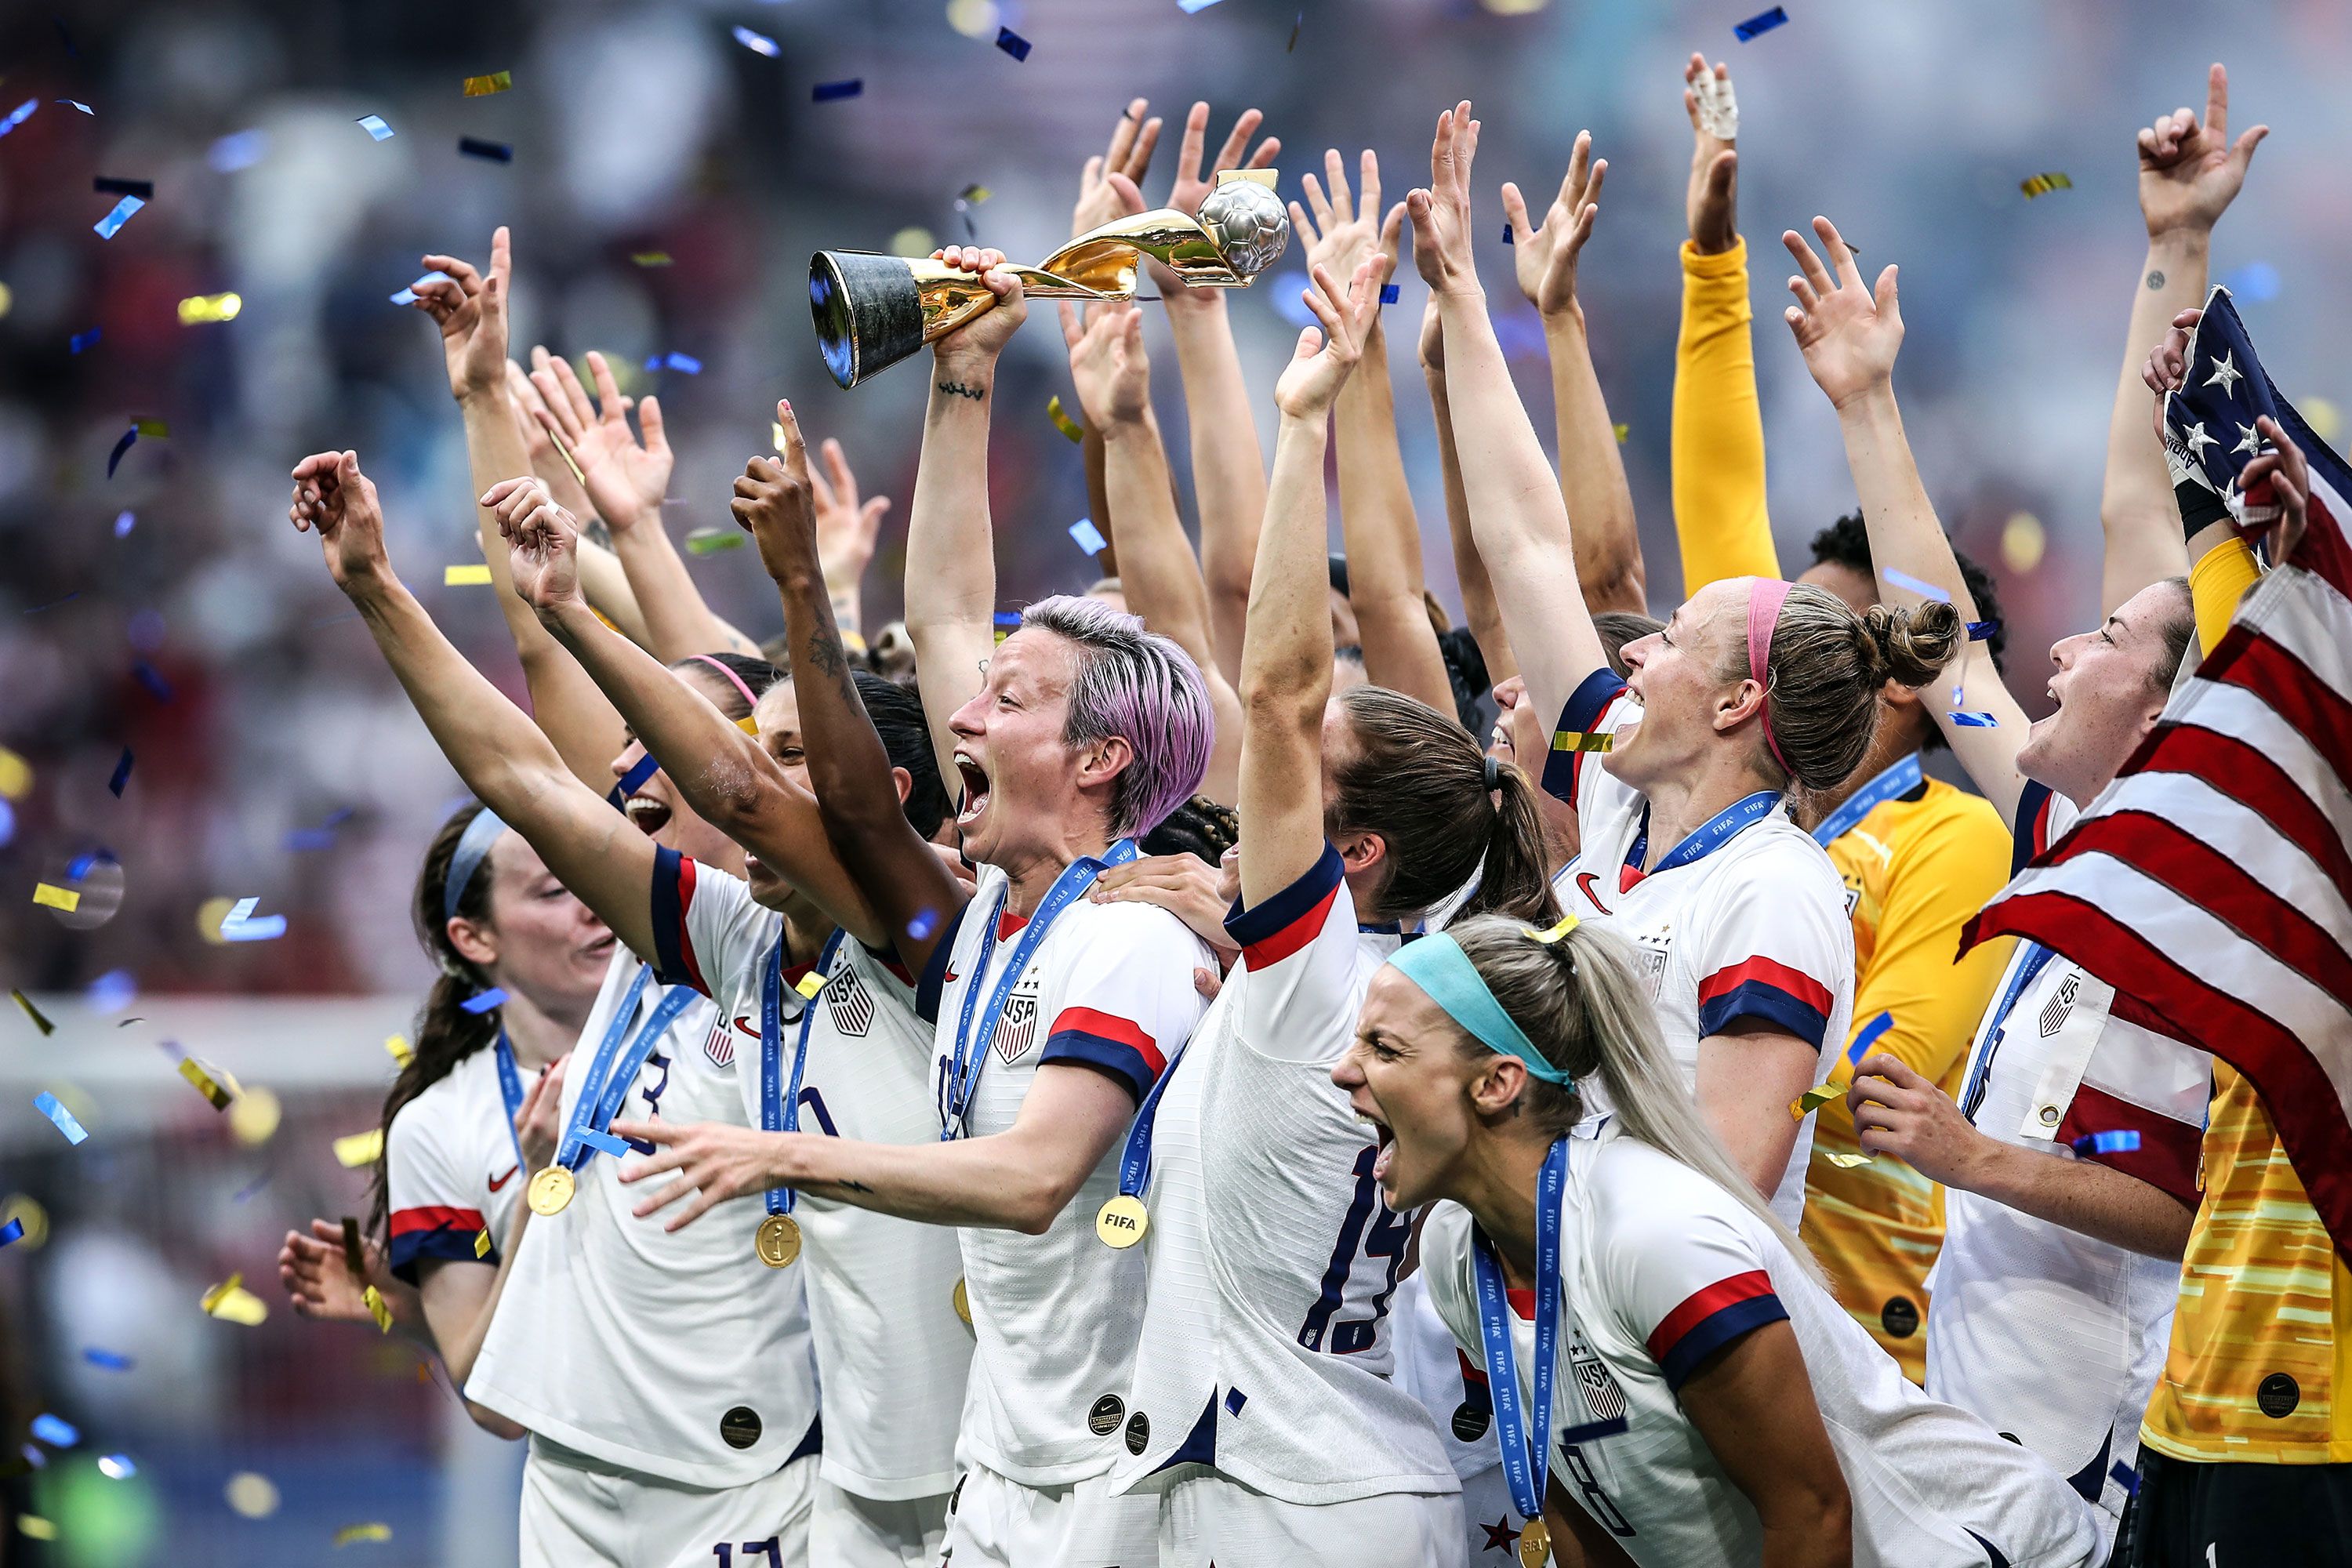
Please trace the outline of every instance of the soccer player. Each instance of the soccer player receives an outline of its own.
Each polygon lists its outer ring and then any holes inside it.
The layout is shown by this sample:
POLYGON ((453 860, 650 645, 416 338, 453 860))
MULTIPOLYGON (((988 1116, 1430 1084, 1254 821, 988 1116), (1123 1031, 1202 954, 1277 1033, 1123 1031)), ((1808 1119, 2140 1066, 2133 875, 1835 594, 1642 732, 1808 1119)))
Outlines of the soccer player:
MULTIPOLYGON (((816 1464, 816 1392, 801 1278, 762 1268, 746 1236, 671 1237, 633 1222, 608 1125, 616 1115, 746 1120, 731 1064, 711 1049, 729 1026, 690 987, 656 988, 637 954, 656 954, 654 868, 662 847, 740 866, 740 851, 671 792, 656 793, 635 742, 610 764, 632 805, 625 818, 574 775, 551 741, 448 643, 394 575, 384 552, 381 508, 352 452, 317 454, 296 468, 295 524, 318 531, 331 574, 358 608, 418 712, 460 775, 621 939, 563 1081, 558 1161, 523 1178, 535 1205, 465 1393, 469 1399, 531 1433, 520 1519, 526 1564, 703 1564, 718 1551, 803 1562, 816 1464)), ((748 659, 719 666, 688 660, 701 697, 740 718, 751 710, 737 684, 774 672, 748 659)))
POLYGON ((1420 1258, 1433 1303, 1491 1383, 1496 1436, 1523 1509, 1542 1497, 1545 1527, 1567 1561, 1586 1563, 1962 1566, 2089 1563, 2098 1542, 2087 1509, 2046 1465, 1971 1416, 1923 1395, 1843 1310, 1697 1113, 1648 1004, 1637 949, 1573 915, 1542 933, 1502 917, 1470 919, 1399 952, 1370 982, 1354 1045, 1332 1075, 1378 1131, 1377 1180, 1398 1209, 1443 1199, 1423 1227, 1420 1258), (1590 1136, 1569 1137, 1598 1087, 1611 1108, 1590 1136))
MULTIPOLYGON (((2196 1193, 2199 1143, 2211 1078, 2206 1055, 2111 1016, 2114 990, 2036 943, 2019 945, 1973 1041, 1958 1101, 1891 1055, 1865 1056, 1849 1098, 1863 1153, 1898 1156, 1947 1188, 1945 1242, 1929 1281, 1927 1386, 2038 1452, 2095 1502, 2109 1540, 2133 1486, 2139 1425, 2160 1363, 2196 1193)), ((2148 584, 2121 601, 2097 629, 2053 644, 2049 692, 2057 710, 2029 725, 1980 643, 1969 643, 1930 710, 1956 755, 2015 833, 2014 867, 2037 855, 2101 792, 2158 718, 2194 625, 2187 585, 2176 577, 2148 584)), ((1801 269, 1787 316, 1807 365, 1840 416, 1884 602, 1921 604, 1924 584, 1973 620, 1980 617, 1909 454, 1890 379, 1903 333, 1894 267, 1881 272, 1874 297, 1831 222, 1814 220, 1830 267, 1794 232, 1783 237, 1801 269)))
MULTIPOLYGON (((1756 578, 1711 584, 1678 609, 1663 632, 1625 646, 1626 680, 1610 671, 1576 574, 1566 513, 1513 385, 1478 282, 1471 244, 1468 176, 1477 132, 1466 102, 1441 117, 1432 154, 1433 187, 1411 194, 1416 263, 1441 301, 1448 384, 1469 513, 1536 710, 1560 714, 1545 785, 1577 806, 1581 850, 1568 908, 1615 924, 1643 954, 1669 1047, 1734 1161, 1792 1226, 1801 1215, 1811 1125, 1790 1121, 1790 1102, 1829 1074, 1845 1033, 1853 990, 1853 945, 1842 887, 1824 852, 1786 813, 1783 795, 1793 784, 1820 788, 1843 781, 1863 759, 1876 721, 1879 690, 1889 679, 1912 686, 1930 679, 1960 635, 1950 608, 1859 616, 1824 590, 1756 578)), ((1588 229, 1598 211, 1589 201, 1573 220, 1588 229)))
MULTIPOLYGON (((440 971, 415 1028, 416 1041, 388 1092, 362 1270, 352 1271, 337 1224, 314 1219, 310 1236, 289 1231, 279 1260, 281 1279, 299 1314, 331 1321, 371 1321, 362 1289, 373 1283, 388 1309, 439 1353, 455 1386, 466 1384, 512 1265, 525 1166, 535 1171, 551 1150, 530 1151, 527 1130, 551 1121, 567 1057, 585 1021, 612 959, 613 933, 551 873, 529 844, 485 807, 469 804, 450 816, 429 845, 411 903, 419 940, 440 971), (505 999, 478 1011, 466 1004, 494 992, 505 999), (371 1239, 389 1223, 385 1244, 371 1239)), ((521 1428, 469 1401, 467 1409, 485 1429, 512 1439, 521 1428)))
POLYGON ((809 767, 834 844, 919 981, 918 1009, 935 1023, 941 1142, 920 1148, 720 1127, 663 1131, 669 1146, 632 1177, 678 1173, 639 1205, 648 1214, 697 1193, 668 1224, 685 1226, 727 1197, 778 1185, 959 1230, 976 1344, 961 1439, 965 1459, 946 1535, 956 1565, 1140 1562, 1156 1542, 1157 1500, 1109 1496, 1141 1303, 1142 1258, 1097 1240, 1096 1213, 1118 1193, 1118 1144, 1139 1106, 1201 1016, 1192 972, 1214 959, 1173 914, 1145 903, 1088 901, 1089 881, 1191 795, 1207 764, 1209 713, 1200 673, 1178 647, 1099 602, 1063 597, 1035 603, 1001 645, 992 642, 993 572, 987 536, 985 440, 997 353, 1024 314, 1018 286, 992 252, 954 252, 1000 303, 940 342, 908 548, 908 619, 935 744, 962 780, 961 846, 982 868, 976 894, 957 879, 899 810, 886 753, 854 687, 825 599, 796 417, 780 404, 786 460, 752 464, 762 496, 738 500, 783 598, 809 767))

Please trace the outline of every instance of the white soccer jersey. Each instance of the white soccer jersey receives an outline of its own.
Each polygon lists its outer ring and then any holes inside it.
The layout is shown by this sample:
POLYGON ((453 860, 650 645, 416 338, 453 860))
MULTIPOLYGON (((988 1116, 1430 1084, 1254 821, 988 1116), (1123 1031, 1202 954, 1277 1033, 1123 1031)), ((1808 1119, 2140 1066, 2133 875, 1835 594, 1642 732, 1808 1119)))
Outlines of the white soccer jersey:
MULTIPOLYGON (((2177 1260, 2146 1257, 1956 1188, 1946 1191, 1946 1240, 1928 1282, 1936 1301, 1927 1330, 1927 1389, 1970 1411, 2048 1459, 2084 1496, 2101 1502, 2110 1534, 2135 1484, 2140 1425, 2166 1354, 2180 1271, 2177 1260)), ((2021 942, 1979 1027, 1962 1081, 1960 1107, 1980 1131, 2002 1142, 2059 1157, 2093 1159, 2157 1185, 2193 1211, 2211 1067, 2207 1054, 2112 1015, 2115 989, 2036 944, 2021 942)), ((2020 801, 2015 864, 2020 868, 2071 823, 2078 808, 2032 784, 2020 801)))
POLYGON ((509 1238, 521 1188, 511 1124, 507 1115, 494 1045, 477 1050, 400 1109, 386 1137, 387 1261, 394 1277, 413 1286, 418 1283, 417 1263, 430 1258, 498 1265, 509 1238), (477 1258, 478 1237, 488 1228, 492 1247, 477 1258))
MULTIPOLYGON (((1670 849, 1675 862, 1644 874, 1641 868, 1648 821, 1647 798, 1610 773, 1599 753, 1555 752, 1546 769, 1545 787, 1578 809, 1581 843, 1579 860, 1564 871, 1563 910, 1606 925, 1631 942, 1643 959, 1667 1049, 1696 1089, 1699 1042, 1744 1019, 1793 1035, 1816 1047, 1815 1083, 1827 1079, 1849 1026, 1854 983, 1854 947, 1843 882, 1823 849, 1778 805, 1751 817, 1735 806, 1670 849)), ((1558 730, 1604 734, 1639 722, 1641 709, 1621 679, 1604 668, 1587 679, 1565 706, 1558 730)), ((1803 1121, 1770 1206, 1792 1230, 1801 1223, 1814 1125, 1803 1121)))
POLYGON ((1360 933, 1339 854, 1328 845, 1315 866, 1286 889, 1225 922, 1243 953, 1164 1091, 1156 1118, 1150 1190, 1149 1285, 1118 1481, 1122 1491, 1144 1487, 1177 1464, 1200 1463, 1284 1502, 1324 1505, 1388 1493, 1454 1493, 1459 1480, 1426 1412, 1391 1380, 1395 1356, 1389 1314, 1413 1218, 1391 1212, 1371 1173, 1378 1144, 1328 1074, 1351 1040, 1364 989, 1400 938, 1360 933))
MULTIPOLYGON (((1593 1138, 1572 1138, 1560 1207, 1562 1313, 1550 1418, 1550 1474, 1637 1563, 1687 1568, 1757 1563, 1763 1551, 1759 1518, 1679 1404, 1678 1390, 1712 1353, 1775 1321, 1790 1323, 1851 1498, 1855 1568, 1982 1568, 1989 1561, 2060 1568, 2093 1562, 2099 1540, 2088 1510, 2048 1465, 1969 1415, 1923 1394, 1755 1215, 1699 1173, 1621 1131, 1613 1117, 1593 1138), (1622 1419, 1625 1429, 1563 1443, 1562 1436, 1622 1419)), ((1468 1213, 1449 1203, 1436 1205, 1423 1229, 1421 1258, 1433 1303, 1468 1354, 1484 1360, 1468 1213)), ((1513 1341, 1523 1408, 1532 1404, 1535 1304, 1532 1291, 1514 1292, 1513 1341)))
MULTIPOLYGON (((828 1480, 861 1497, 887 1501, 947 1493, 956 1482, 955 1448, 973 1336, 953 1310, 953 1290, 963 1271, 956 1232, 814 1196, 800 1196, 793 1211, 806 1240, 801 1260, 786 1271, 804 1274, 825 1426, 822 1468, 828 1480)), ((798 1100, 800 1131, 880 1143, 934 1143, 940 1124, 929 1085, 933 1029, 915 1014, 912 984, 897 963, 846 938, 839 944, 829 981, 817 997, 798 1100)), ((661 977, 691 984, 719 1005, 709 1052, 730 1058, 750 1125, 761 1125, 761 1020, 764 978, 783 919, 755 902, 742 879, 662 849, 656 875, 665 889, 656 907, 676 907, 680 921, 657 928, 661 977)), ((810 966, 787 964, 782 989, 780 1087, 789 1087, 803 1003, 796 986, 810 966)), ((701 1221, 740 1231, 746 1249, 765 1207, 755 1199, 725 1205, 701 1221)))
MULTIPOLYGON (((959 1232, 976 1341, 961 1433, 969 1456, 1005 1478, 1030 1487, 1057 1486, 1107 1474, 1121 1453, 1118 1426, 1105 1425, 1103 1412, 1124 1403, 1142 1310, 1144 1259, 1137 1250, 1113 1251, 1097 1239, 1095 1215, 1117 1191, 1121 1141, 1115 1141, 1075 1196, 1042 1236, 974 1226, 959 1232)), ((1126 1085, 1139 1103, 1198 1023, 1203 1007, 1192 972, 1214 963, 1212 952, 1171 912, 1143 903, 1094 903, 1080 896, 1042 938, 1008 998, 969 1106, 968 1134, 983 1137, 1011 1130, 1041 1065, 1090 1066, 1126 1085)), ((939 944, 918 989, 919 1012, 936 1022, 936 1083, 941 1106, 968 987, 981 986, 973 1028, 1021 942, 1022 920, 1003 912, 986 974, 975 973, 985 926, 1007 885, 1003 873, 992 866, 939 944)))
MULTIPOLYGON (((671 1211, 638 1220, 632 1209, 659 1185, 623 1185, 619 1160, 597 1152, 580 1170, 576 1194, 563 1211, 530 1221, 466 1392, 469 1398, 563 1447, 625 1469, 692 1487, 726 1489, 773 1474, 815 1438, 816 1392, 801 1272, 770 1269, 757 1260, 749 1229, 715 1214, 673 1233, 663 1228, 671 1211)), ((746 1122, 732 1064, 720 1066, 709 1052, 717 1010, 697 996, 654 1047, 615 1119, 746 1122)), ((566 1073, 562 1110, 568 1124, 596 1049, 640 967, 637 958, 618 950, 566 1073)), ((652 1016, 663 987, 647 985, 631 1028, 652 1016)))

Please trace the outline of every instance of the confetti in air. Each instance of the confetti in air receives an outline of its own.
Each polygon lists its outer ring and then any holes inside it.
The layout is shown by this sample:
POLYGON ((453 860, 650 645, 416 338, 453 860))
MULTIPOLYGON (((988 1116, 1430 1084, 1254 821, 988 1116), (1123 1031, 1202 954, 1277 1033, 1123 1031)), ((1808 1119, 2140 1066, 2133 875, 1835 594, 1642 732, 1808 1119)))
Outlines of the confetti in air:
POLYGON ((355 122, 367 132, 371 138, 379 142, 394 136, 396 132, 381 116, 371 114, 358 119, 355 122))
POLYGON ((776 58, 781 51, 775 40, 740 25, 732 27, 732 36, 739 44, 755 53, 770 58, 776 58))
POLYGON ((224 292, 219 294, 193 296, 181 300, 177 307, 178 319, 183 325, 226 322, 234 320, 243 309, 241 296, 235 292, 224 292))
POLYGON ((493 582, 490 567, 486 563, 449 564, 445 567, 444 585, 456 586, 489 586, 493 582))
POLYGON ((80 1438, 79 1431, 69 1423, 53 1414, 44 1412, 36 1415, 31 1421, 29 1428, 32 1436, 38 1440, 54 1447, 69 1448, 78 1445, 80 1438))
POLYGON ((863 95, 863 78, 817 83, 813 87, 813 100, 820 103, 853 99, 863 95))
POLYGON ((1025 61, 1033 47, 1030 42, 1008 27, 1000 27, 994 46, 1018 61, 1025 61))
POLYGON ((463 96, 469 97, 486 96, 509 90, 513 86, 510 70, 500 70, 490 74, 466 78, 463 84, 463 96))
POLYGON ((1735 25, 1735 34, 1738 41, 1745 43, 1784 25, 1790 20, 1784 7, 1777 5, 1735 25))
POLYGON ((2134 1152, 2141 1147, 2141 1135, 2137 1130, 2123 1129, 2093 1132, 2072 1140, 2072 1146, 2078 1155, 2088 1155, 2134 1152))
POLYGON ((513 148, 509 144, 488 141, 468 136, 459 138, 458 150, 462 155, 499 163, 510 163, 513 158, 513 148))
POLYGON ((1849 1086, 1842 1084, 1823 1084, 1806 1091, 1789 1105, 1792 1121, 1802 1121, 1804 1117, 1821 1107, 1844 1096, 1849 1086))
POLYGON ((381 1157, 383 1147, 383 1131, 378 1128, 333 1139, 332 1151, 337 1162, 347 1169, 355 1169, 372 1165, 381 1157))
POLYGON ((379 1522, 367 1522, 349 1525, 341 1528, 335 1534, 332 1543, 337 1548, 354 1542, 388 1541, 393 1537, 390 1525, 379 1522))
POLYGON ((75 912, 78 909, 81 899, 79 891, 56 886, 47 882, 37 882, 33 900, 37 906, 55 908, 64 912, 75 912))
POLYGON ((1992 714, 1988 712, 1955 710, 1948 712, 1948 719, 1956 725, 1971 728, 1986 728, 1998 727, 1998 719, 1992 714))
POLYGON ((1108 548, 1108 542, 1089 518, 1081 518, 1067 530, 1071 537, 1089 557, 1097 555, 1108 548))
POLYGON ((417 299, 416 289, 428 283, 452 280, 446 272, 436 269, 425 274, 406 288, 389 296, 390 301, 396 305, 406 305, 414 303, 417 299))
POLYGON ((1948 590, 1891 566, 1881 568, 1881 574, 1892 584, 1936 602, 1951 603, 1951 595, 1948 590))
POLYGON ((1082 444, 1084 437, 1084 428, 1066 412, 1059 397, 1055 395, 1050 397, 1046 410, 1049 418, 1058 431, 1074 444, 1082 444))
POLYGON ((746 538, 740 529, 714 528, 693 529, 686 536, 686 547, 690 554, 704 556, 740 547, 745 543, 746 538))
POLYGON ((43 1091, 35 1097, 34 1107, 54 1123, 69 1144, 79 1145, 90 1136, 73 1113, 63 1105, 52 1092, 43 1091))
POLYGON ((462 1009, 469 1014, 479 1016, 499 1006, 509 999, 508 993, 502 988, 494 987, 467 999, 460 1004, 462 1009))
POLYGON ((142 203, 152 200, 153 196, 153 185, 152 181, 98 176, 92 180, 95 193, 138 196, 142 203))
POLYGON ((2073 182, 2065 173, 2052 172, 2036 174, 2021 182, 2021 188, 2027 198, 2032 199, 2056 190, 2073 188, 2073 182))
POLYGON ((102 239, 111 239, 129 219, 147 204, 142 198, 133 195, 125 195, 108 214, 93 226, 94 230, 102 239))
POLYGON ((258 903, 257 896, 238 900, 218 929, 223 942, 235 942, 273 940, 283 935, 287 928, 286 917, 281 913, 257 918, 253 914, 258 903))
POLYGON ((1882 1011, 1859 1032, 1847 1052, 1848 1062, 1858 1063, 1873 1045, 1891 1028, 1894 1021, 1890 1011, 1882 1011))
POLYGON ((183 1058, 178 1064, 178 1072, 217 1110, 226 1109, 233 1098, 228 1090, 216 1081, 192 1058, 183 1058))
POLYGON ((11 996, 33 1023, 42 1036, 47 1037, 55 1034, 55 1024, 47 1018, 21 989, 12 989, 11 996))
POLYGON ((1392 283, 1382 285, 1379 301, 1384 305, 1397 303, 1401 296, 1400 286, 1392 283))

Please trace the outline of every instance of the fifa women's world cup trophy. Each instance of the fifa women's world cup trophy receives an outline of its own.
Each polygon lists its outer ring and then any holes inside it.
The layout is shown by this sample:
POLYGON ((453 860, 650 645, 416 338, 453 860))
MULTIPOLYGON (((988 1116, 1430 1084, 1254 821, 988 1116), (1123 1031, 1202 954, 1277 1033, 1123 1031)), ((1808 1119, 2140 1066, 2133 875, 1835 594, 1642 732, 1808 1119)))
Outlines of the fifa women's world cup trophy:
MULTIPOLYGON (((1028 297, 1101 300, 1130 298, 1136 287, 1139 256, 1149 255, 1169 268, 1186 288, 1244 288, 1286 249, 1291 227, 1271 169, 1224 170, 1195 216, 1167 207, 1132 215, 1078 236, 1035 266, 1009 265, 1028 297)), ((810 293, 814 325, 827 369, 845 390, 899 361, 993 306, 994 298, 976 276, 932 260, 854 251, 821 251, 811 259, 810 293)))

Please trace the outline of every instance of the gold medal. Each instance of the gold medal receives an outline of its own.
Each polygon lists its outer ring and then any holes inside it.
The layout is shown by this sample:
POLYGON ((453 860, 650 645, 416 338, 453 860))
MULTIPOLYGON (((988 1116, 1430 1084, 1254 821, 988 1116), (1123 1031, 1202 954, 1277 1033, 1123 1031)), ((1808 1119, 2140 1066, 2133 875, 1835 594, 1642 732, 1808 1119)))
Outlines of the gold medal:
POLYGON ((972 1322, 965 1279, 959 1279, 951 1293, 951 1303, 958 1317, 969 1327, 972 1322))
POLYGON ((772 1268, 782 1268, 793 1263, 801 1254, 802 1236, 797 1222, 788 1215, 778 1214, 766 1216, 758 1228, 755 1239, 755 1249, 761 1261, 772 1268))
POLYGON ((1141 1240, 1149 1228, 1149 1213, 1141 1198, 1121 1193, 1108 1201, 1098 1211, 1097 1225, 1098 1237, 1108 1246, 1115 1249, 1123 1249, 1132 1247, 1141 1240))
POLYGON ((570 1170, 560 1165, 551 1165, 536 1172, 527 1186, 527 1200, 531 1212, 541 1216, 551 1216, 562 1211, 572 1200, 576 1187, 575 1178, 570 1170))
POLYGON ((1549 1542, 1548 1527, 1542 1518, 1528 1519, 1521 1531, 1516 1546, 1522 1568, 1542 1568, 1548 1558, 1549 1542))

